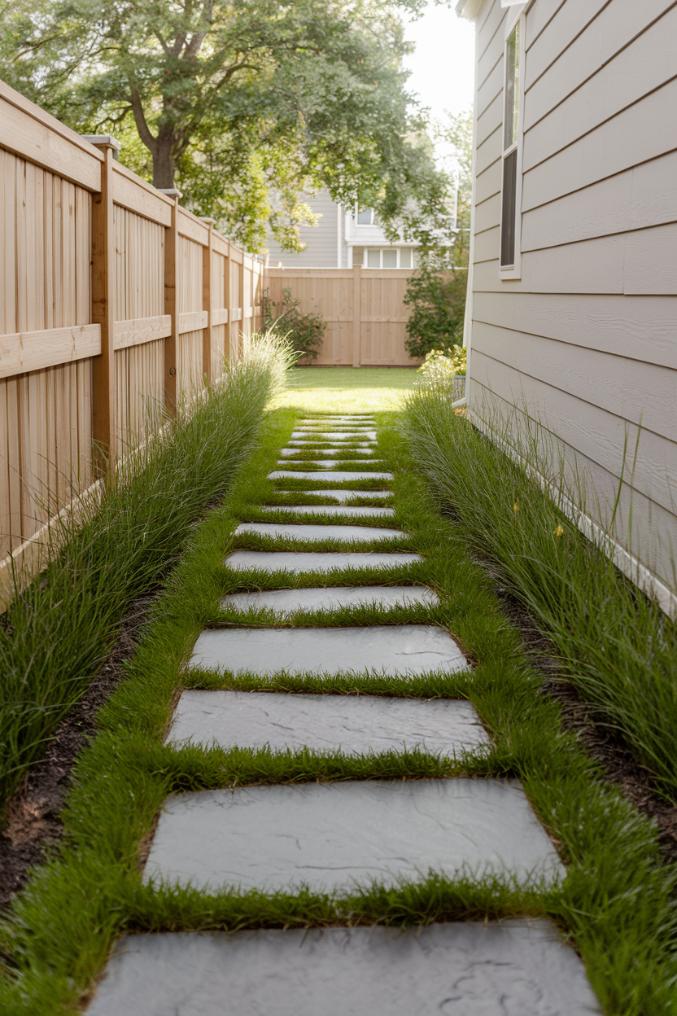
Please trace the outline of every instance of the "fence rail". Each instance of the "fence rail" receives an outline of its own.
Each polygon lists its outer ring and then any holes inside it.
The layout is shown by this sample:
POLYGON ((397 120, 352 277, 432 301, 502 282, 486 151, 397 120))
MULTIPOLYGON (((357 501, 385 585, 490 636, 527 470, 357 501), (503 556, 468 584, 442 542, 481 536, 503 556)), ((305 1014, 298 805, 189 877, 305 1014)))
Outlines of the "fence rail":
POLYGON ((354 269, 268 268, 266 279, 270 298, 276 302, 281 300, 284 289, 289 289, 294 297, 300 300, 300 309, 305 312, 316 312, 326 321, 327 328, 318 358, 312 362, 318 365, 371 366, 412 366, 420 362, 409 355, 405 345, 408 310, 404 298, 411 271, 402 269, 354 269))
POLYGON ((260 320, 263 279, 263 264, 222 237, 208 220, 201 220, 117 162, 112 143, 91 144, 0 81, 0 560, 0 610, 10 595, 11 562, 30 575, 42 566, 47 529, 59 512, 67 511, 97 479, 96 449, 116 458, 146 438, 165 410, 173 411, 179 399, 192 397, 209 381, 216 381, 260 320))

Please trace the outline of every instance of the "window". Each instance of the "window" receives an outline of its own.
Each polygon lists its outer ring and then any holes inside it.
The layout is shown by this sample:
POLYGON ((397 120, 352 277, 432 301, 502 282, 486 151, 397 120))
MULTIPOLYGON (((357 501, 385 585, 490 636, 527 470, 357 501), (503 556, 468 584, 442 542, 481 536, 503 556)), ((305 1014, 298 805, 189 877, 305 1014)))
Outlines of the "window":
POLYGON ((356 221, 358 225, 375 225, 375 214, 373 208, 362 208, 358 207, 356 213, 356 221))
POLYGON ((518 9, 508 23, 504 54, 504 109, 503 130, 500 258, 500 275, 505 278, 518 278, 520 273, 521 171, 521 128, 523 51, 523 21, 518 9))
POLYGON ((363 250, 362 268, 384 269, 411 268, 416 266, 416 258, 415 251, 411 248, 382 248, 368 247, 363 250))

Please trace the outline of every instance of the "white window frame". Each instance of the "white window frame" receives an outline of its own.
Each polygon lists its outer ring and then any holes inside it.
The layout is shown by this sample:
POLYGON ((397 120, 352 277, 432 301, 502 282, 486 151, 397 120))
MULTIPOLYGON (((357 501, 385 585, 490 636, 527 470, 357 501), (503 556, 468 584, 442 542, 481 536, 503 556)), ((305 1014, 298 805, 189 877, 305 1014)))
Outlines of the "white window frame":
POLYGON ((373 271, 377 270, 392 271, 401 269, 401 251, 407 250, 412 252, 412 265, 404 267, 404 270, 414 270, 416 267, 416 248, 407 246, 403 247, 393 247, 387 246, 367 246, 363 247, 362 263, 362 268, 373 271), (384 249, 390 251, 395 250, 397 254, 397 264, 395 268, 383 268, 383 253, 384 249), (379 255, 379 264, 376 268, 367 264, 368 251, 378 251, 379 255))
POLYGON ((498 272, 500 280, 505 281, 521 279, 522 192, 523 180, 522 172, 523 148, 524 94, 525 52, 525 11, 526 3, 521 3, 510 10, 506 18, 504 37, 503 111, 503 117, 501 126, 502 138, 501 161, 501 191, 500 195, 501 225, 499 237, 499 259, 498 272), (514 260, 512 265, 506 266, 501 265, 504 168, 504 160, 516 150, 516 170, 514 240, 514 260), (518 46, 519 73, 518 78, 518 115, 514 139, 510 146, 504 148, 505 126, 508 114, 507 105, 507 75, 508 71, 507 50, 508 39, 519 21, 518 46))
POLYGON ((362 223, 358 222, 358 215, 360 211, 360 207, 356 203, 354 211, 354 223, 357 228, 372 228, 376 223, 375 210, 370 206, 361 210, 363 211, 370 211, 371 215, 371 221, 368 223, 362 223))

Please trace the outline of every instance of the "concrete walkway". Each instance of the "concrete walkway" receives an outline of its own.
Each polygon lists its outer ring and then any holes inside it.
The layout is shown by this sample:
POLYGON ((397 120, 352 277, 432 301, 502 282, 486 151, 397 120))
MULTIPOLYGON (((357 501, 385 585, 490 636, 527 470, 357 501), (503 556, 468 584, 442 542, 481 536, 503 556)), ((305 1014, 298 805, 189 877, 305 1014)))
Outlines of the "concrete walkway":
MULTIPOLYGON (((434 1016, 580 1016, 600 1012, 578 958, 546 920, 514 920, 483 923, 452 922, 405 930, 377 927, 213 933, 172 933, 132 936, 119 943, 88 1012, 94 1016, 224 1016, 434 1016)), ((459 778, 284 784, 172 795, 161 813, 143 879, 191 885, 207 891, 318 892, 339 895, 378 883, 389 887, 423 878, 431 871, 450 877, 501 875, 523 885, 550 883, 563 877, 561 861, 517 781, 459 778)), ((395 509, 352 505, 356 497, 380 499, 390 493, 392 473, 362 469, 345 442, 359 437, 361 457, 378 467, 375 421, 368 415, 302 418, 269 479, 285 497, 285 523, 242 523, 237 531, 284 542, 280 550, 235 550, 226 561, 227 568, 279 575, 279 589, 236 593, 221 601, 231 610, 273 610, 281 626, 211 628, 200 633, 189 665, 268 678, 280 673, 326 677, 355 673, 409 682, 415 676, 466 671, 470 666, 449 633, 434 625, 421 623, 348 627, 282 627, 288 615, 366 605, 424 610, 438 604, 436 592, 416 585, 379 585, 384 566, 415 564, 419 557, 394 548, 404 535, 397 527, 395 509), (332 497, 331 524, 308 523, 309 506, 289 506, 289 479, 307 481, 308 492, 332 497), (324 575, 336 568, 375 568, 374 583, 312 588, 312 575, 324 575), (310 588, 285 589, 285 573, 309 576, 310 588), (306 550, 307 543, 327 539, 346 542, 335 550, 306 550), (361 544, 378 540, 383 550, 363 550, 361 544), (367 490, 376 477, 383 490, 367 490), (330 487, 346 480, 352 489, 330 487), (367 518, 381 529, 359 524, 367 518)), ((470 703, 462 701, 338 694, 216 691, 185 691, 178 704, 168 741, 283 751, 342 752, 348 756, 419 750, 440 756, 485 751, 490 741, 470 703)))

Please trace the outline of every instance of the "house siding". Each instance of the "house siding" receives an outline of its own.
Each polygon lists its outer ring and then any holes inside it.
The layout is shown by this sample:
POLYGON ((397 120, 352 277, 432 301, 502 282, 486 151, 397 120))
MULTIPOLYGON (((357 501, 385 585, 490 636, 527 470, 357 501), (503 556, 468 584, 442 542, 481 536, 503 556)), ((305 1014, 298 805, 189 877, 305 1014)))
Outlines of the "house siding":
POLYGON ((503 49, 506 13, 497 0, 487 0, 476 21, 475 192, 473 220, 473 281, 469 407, 476 420, 518 408, 542 423, 566 458, 572 486, 581 471, 588 479, 586 511, 601 522, 608 520, 622 478, 616 521, 618 542, 668 588, 675 589, 677 478, 677 116, 676 56, 677 8, 673 0, 534 0, 526 11, 520 279, 502 281, 499 277, 503 49))
POLYGON ((306 199, 308 205, 320 218, 316 225, 300 226, 300 239, 306 246, 305 250, 297 253, 285 250, 271 237, 268 242, 268 253, 270 266, 277 267, 280 263, 286 267, 336 268, 338 259, 338 240, 339 218, 336 205, 328 193, 323 191, 306 199))

